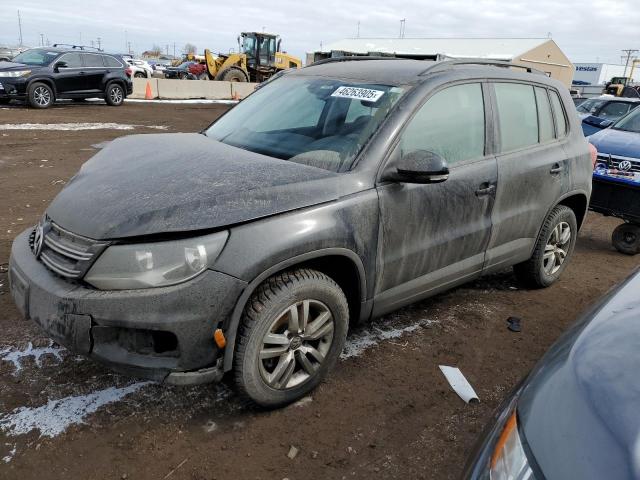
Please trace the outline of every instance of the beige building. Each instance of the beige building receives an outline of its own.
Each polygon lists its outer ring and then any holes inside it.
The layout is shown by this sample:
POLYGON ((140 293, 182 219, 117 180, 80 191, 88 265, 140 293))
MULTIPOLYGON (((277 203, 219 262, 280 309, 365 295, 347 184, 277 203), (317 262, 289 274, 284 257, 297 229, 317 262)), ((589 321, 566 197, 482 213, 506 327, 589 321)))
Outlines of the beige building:
POLYGON ((574 65, 551 38, 353 38, 338 41, 327 45, 320 51, 307 53, 307 63, 334 56, 355 55, 390 55, 399 57, 432 60, 452 58, 487 59, 509 61, 543 71, 553 78, 560 80, 569 88, 574 74, 574 65))

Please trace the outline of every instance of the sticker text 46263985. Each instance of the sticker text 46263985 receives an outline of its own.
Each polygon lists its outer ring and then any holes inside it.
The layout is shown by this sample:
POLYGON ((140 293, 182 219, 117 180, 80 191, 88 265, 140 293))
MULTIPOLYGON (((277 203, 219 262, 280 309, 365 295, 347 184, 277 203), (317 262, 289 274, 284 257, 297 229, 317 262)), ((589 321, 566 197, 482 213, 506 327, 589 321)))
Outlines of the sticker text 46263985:
POLYGON ((383 96, 385 92, 380 90, 370 89, 357 87, 341 86, 333 92, 331 96, 334 97, 357 99, 366 101, 375 102, 383 96))

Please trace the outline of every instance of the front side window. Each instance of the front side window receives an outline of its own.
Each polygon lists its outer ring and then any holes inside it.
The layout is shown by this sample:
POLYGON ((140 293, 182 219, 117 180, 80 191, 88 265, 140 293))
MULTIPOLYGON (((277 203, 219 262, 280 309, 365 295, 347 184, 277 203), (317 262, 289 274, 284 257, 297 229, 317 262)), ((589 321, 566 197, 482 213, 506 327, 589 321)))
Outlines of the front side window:
POLYGON ((67 63, 65 68, 80 68, 83 66, 81 57, 79 53, 67 53, 60 58, 60 61, 67 63))
POLYGON ((499 133, 501 152, 507 152, 533 145, 538 143, 538 123, 536 99, 534 93, 534 86, 515 83, 494 83, 499 122, 499 133))
POLYGON ((436 153, 442 157, 450 164, 484 156, 485 132, 485 123, 484 104, 481 84, 474 83, 449 87, 433 95, 420 109, 403 132, 400 141, 401 154, 405 155, 415 150, 424 150, 436 153))
POLYGON ((206 135, 221 142, 246 150, 277 158, 313 166, 337 172, 350 170, 358 153, 369 140, 403 93, 403 88, 386 85, 356 83, 351 81, 322 77, 285 76, 265 85, 218 120, 206 131, 206 135))

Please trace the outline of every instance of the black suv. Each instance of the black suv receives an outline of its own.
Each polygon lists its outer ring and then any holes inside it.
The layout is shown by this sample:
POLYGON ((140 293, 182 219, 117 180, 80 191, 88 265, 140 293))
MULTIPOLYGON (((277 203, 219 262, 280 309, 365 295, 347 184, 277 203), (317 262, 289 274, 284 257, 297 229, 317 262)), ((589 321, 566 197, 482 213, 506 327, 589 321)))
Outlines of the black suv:
POLYGON ((126 71, 127 65, 119 56, 98 51, 86 51, 90 47, 74 46, 62 46, 57 44, 52 47, 36 48, 28 50, 18 55, 10 62, 0 62, 0 104, 7 104, 13 99, 26 100, 32 108, 48 108, 58 99, 64 98, 78 100, 97 97, 104 98, 108 105, 117 106, 122 104, 126 96, 132 93, 132 82, 126 71))
POLYGON ((570 259, 591 192, 592 160, 566 86, 542 74, 516 72, 511 64, 487 65, 409 60, 329 61, 286 73, 257 90, 203 132, 130 136, 116 139, 87 162, 51 203, 39 224, 18 236, 13 243, 9 272, 12 294, 22 313, 43 327, 56 341, 122 371, 179 385, 218 380, 233 369, 239 390, 261 406, 280 406, 306 395, 331 369, 343 349, 349 323, 368 320, 485 274, 514 266, 518 277, 534 287, 547 287, 557 280, 570 259))

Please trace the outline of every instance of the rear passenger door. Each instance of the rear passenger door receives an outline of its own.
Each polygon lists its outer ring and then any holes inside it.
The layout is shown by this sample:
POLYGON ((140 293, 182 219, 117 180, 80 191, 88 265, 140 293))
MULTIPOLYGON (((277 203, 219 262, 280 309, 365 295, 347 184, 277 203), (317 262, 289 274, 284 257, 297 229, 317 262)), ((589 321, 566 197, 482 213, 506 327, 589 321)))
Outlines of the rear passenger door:
POLYGON ((82 54, 85 67, 85 90, 88 92, 100 92, 104 89, 103 80, 106 72, 106 68, 104 64, 102 55, 93 53, 84 53, 82 54))
POLYGON ((84 79, 82 59, 80 53, 66 53, 59 57, 55 64, 55 70, 54 79, 57 96, 68 94, 78 93, 84 89, 84 79))
POLYGON ((569 175, 566 154, 562 146, 567 133, 566 113, 557 92, 544 86, 511 82, 494 82, 493 88, 496 131, 498 175, 498 185, 492 217, 493 230, 486 260, 486 270, 495 270, 528 259, 533 249, 538 233, 547 214, 567 188, 566 176, 569 175))
POLYGON ((497 178, 496 160, 486 145, 487 132, 491 131, 485 106, 489 104, 486 94, 486 86, 479 82, 448 86, 433 93, 406 124, 385 168, 393 169, 395 160, 418 149, 437 153, 448 162, 450 173, 447 180, 438 184, 382 183, 377 186, 380 206, 381 235, 374 315, 379 315, 480 274, 483 268, 485 251, 489 243, 491 231, 491 215, 497 178))

